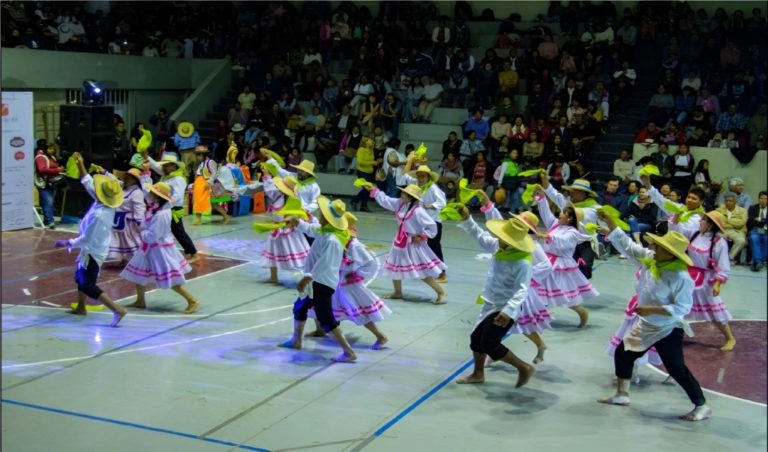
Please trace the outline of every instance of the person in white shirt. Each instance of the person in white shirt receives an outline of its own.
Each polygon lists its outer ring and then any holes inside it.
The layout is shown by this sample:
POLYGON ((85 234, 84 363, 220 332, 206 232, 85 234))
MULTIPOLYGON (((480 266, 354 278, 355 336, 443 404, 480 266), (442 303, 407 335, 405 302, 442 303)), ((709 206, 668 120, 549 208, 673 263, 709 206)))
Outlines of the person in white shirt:
POLYGON ((398 150, 402 142, 398 138, 393 138, 387 143, 387 147, 384 153, 382 166, 387 174, 385 194, 391 197, 397 197, 397 187, 406 185, 402 179, 404 166, 406 163, 406 156, 398 150))
POLYGON ((83 157, 77 151, 73 155, 77 163, 83 187, 95 201, 80 223, 78 236, 72 239, 55 241, 56 247, 79 248, 75 277, 78 293, 78 302, 76 307, 68 312, 77 315, 87 315, 85 303, 87 297, 100 301, 112 311, 113 315, 110 327, 116 327, 123 317, 127 314, 127 310, 117 305, 97 284, 100 268, 108 255, 115 210, 123 203, 124 195, 120 182, 111 175, 101 175, 92 176, 86 171, 83 157))
POLYGON ((601 211, 598 217, 608 225, 602 231, 616 248, 640 269, 636 284, 638 302, 634 312, 641 317, 639 325, 623 338, 614 355, 614 359, 617 382, 617 391, 613 396, 597 401, 601 403, 625 406, 630 404, 629 390, 634 362, 652 347, 656 349, 668 373, 683 388, 694 405, 694 409, 679 418, 689 421, 700 421, 711 417, 712 411, 707 404, 700 385, 685 364, 683 352, 683 336, 684 330, 691 334, 688 326, 682 320, 692 309, 694 284, 686 268, 693 264, 686 252, 689 242, 686 237, 673 230, 662 236, 648 233, 649 249, 634 243, 624 232, 617 228, 612 218, 601 211))
POLYGON ((256 99, 256 94, 251 91, 250 86, 247 85, 243 87, 243 92, 239 95, 237 99, 240 104, 243 110, 252 110, 254 103, 256 99))
POLYGON ((613 171, 613 175, 620 178, 623 184, 627 183, 632 179, 635 168, 635 163, 632 159, 628 149, 622 149, 620 153, 620 158, 614 161, 613 171))
POLYGON ((295 217, 290 218, 288 225, 296 227, 305 234, 313 236, 314 240, 305 264, 303 276, 297 285, 297 290, 301 294, 294 304, 294 331, 292 337, 280 346, 287 348, 302 349, 303 332, 310 308, 314 308, 315 314, 323 330, 332 335, 342 348, 342 353, 332 359, 336 362, 353 362, 358 358, 341 331, 339 322, 334 317, 332 307, 332 297, 339 283, 343 254, 351 238, 346 215, 346 207, 343 201, 338 199, 332 202, 327 198, 320 196, 318 200, 318 208, 321 213, 319 217, 319 228, 295 217))
POLYGON ((429 83, 424 88, 423 94, 419 106, 419 117, 417 122, 428 122, 434 109, 440 105, 443 94, 443 88, 434 75, 429 75, 429 83))

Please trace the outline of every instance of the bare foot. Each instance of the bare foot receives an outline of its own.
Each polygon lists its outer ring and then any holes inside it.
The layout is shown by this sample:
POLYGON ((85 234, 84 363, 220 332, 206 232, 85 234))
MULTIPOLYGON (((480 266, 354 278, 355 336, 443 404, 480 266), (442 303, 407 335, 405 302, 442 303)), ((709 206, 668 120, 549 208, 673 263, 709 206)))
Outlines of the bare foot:
POLYGON ((588 311, 584 310, 578 313, 580 319, 579 328, 585 328, 587 324, 589 319, 589 315, 588 311))
POLYGON ((294 341, 293 339, 289 339, 283 343, 279 344, 278 347, 294 349, 300 349, 302 348, 302 344, 300 340, 294 341))
POLYGON ((355 362, 357 358, 355 354, 353 353, 349 354, 345 352, 343 352, 338 355, 330 359, 333 361, 339 363, 350 363, 355 362))
POLYGON ((443 294, 439 294, 435 301, 433 303, 437 305, 445 304, 446 303, 445 298, 447 297, 447 293, 445 292, 441 293, 443 294))
POLYGON ((489 368, 492 364, 494 362, 492 358, 489 357, 491 356, 486 356, 484 363, 484 367, 487 368, 489 368))
POLYGON ((404 299, 403 295, 402 293, 394 292, 395 293, 391 293, 384 296, 385 299, 404 299))
POLYGON ((193 300, 192 302, 189 302, 187 308, 182 312, 185 314, 191 314, 197 311, 199 307, 199 302, 193 300))
POLYGON ((612 396, 608 398, 598 400, 598 403, 609 404, 613 405, 626 406, 630 405, 630 399, 628 394, 617 393, 612 396))
POLYGON ((515 387, 518 388, 523 386, 528 383, 531 378, 535 372, 535 368, 531 365, 525 364, 522 369, 518 369, 519 373, 518 380, 515 387))
POLYGON ((735 347, 736 341, 735 339, 730 339, 725 342, 725 343, 720 349, 720 350, 725 351, 731 351, 735 347))
POLYGON ((200 258, 198 254, 196 254, 187 258, 187 262, 188 264, 192 264, 198 262, 200 258))
POLYGON ((484 376, 479 376, 473 373, 465 377, 457 379, 456 382, 458 384, 483 384, 484 382, 484 376))
POLYGON ((548 347, 546 346, 542 346, 544 347, 538 348, 536 356, 533 360, 533 364, 537 364, 544 361, 544 354, 546 351, 548 347))
POLYGON ((377 339, 377 340, 371 347, 372 350, 379 350, 383 349, 385 344, 388 342, 388 338, 385 336, 383 336, 377 339))
POLYGON ((138 301, 138 300, 133 303, 127 305, 124 307, 130 308, 145 309, 146 307, 146 305, 144 301, 138 301))
POLYGON ((686 414, 679 417, 680 419, 694 422, 704 420, 710 418, 712 415, 712 409, 705 405, 695 407, 691 412, 686 414))
POLYGON ((110 325, 110 327, 117 327, 119 323, 122 319, 127 314, 127 310, 126 309, 122 309, 113 313, 113 319, 110 325))
POLYGON ((84 316, 87 315, 87 312, 85 308, 79 309, 81 308, 74 308, 69 310, 68 309, 67 313, 75 315, 80 315, 84 316))
POLYGON ((671 376, 668 376, 662 383, 662 384, 671 385, 675 384, 675 383, 671 376))
POLYGON ((191 224, 194 225, 200 225, 201 223, 201 219, 197 218, 195 218, 192 222, 191 224))
POLYGON ((304 335, 306 337, 325 337, 326 335, 325 331, 321 330, 316 330, 309 332, 304 335))
POLYGON ((265 281, 264 282, 264 283, 269 284, 278 284, 278 280, 275 278, 270 278, 265 281))
POLYGON ((231 218, 231 216, 227 215, 225 215, 222 221, 223 226, 224 225, 228 224, 231 218))
POLYGON ((443 274, 442 272, 436 280, 435 278, 435 282, 443 284, 448 282, 447 277, 447 276, 444 271, 443 274))

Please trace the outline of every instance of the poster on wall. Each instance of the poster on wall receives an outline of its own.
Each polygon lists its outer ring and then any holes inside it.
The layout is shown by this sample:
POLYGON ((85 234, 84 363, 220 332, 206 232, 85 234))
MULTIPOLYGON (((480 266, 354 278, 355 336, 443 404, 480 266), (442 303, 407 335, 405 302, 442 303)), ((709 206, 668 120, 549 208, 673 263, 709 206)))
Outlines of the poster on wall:
POLYGON ((15 230, 33 227, 34 218, 33 205, 33 166, 35 145, 33 129, 33 92, 7 92, 3 91, 2 96, 2 144, 0 150, 2 157, 2 231, 15 230))

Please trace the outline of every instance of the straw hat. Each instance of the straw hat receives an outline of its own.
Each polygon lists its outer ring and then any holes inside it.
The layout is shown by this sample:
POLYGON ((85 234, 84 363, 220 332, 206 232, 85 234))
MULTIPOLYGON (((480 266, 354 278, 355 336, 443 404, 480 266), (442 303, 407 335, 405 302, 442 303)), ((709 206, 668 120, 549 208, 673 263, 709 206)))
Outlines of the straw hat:
POLYGON ((348 228, 348 220, 345 215, 346 211, 346 205, 341 199, 331 200, 323 196, 318 196, 318 202, 319 208, 323 216, 328 222, 332 226, 338 229, 344 230, 348 228))
POLYGON ((527 226, 532 232, 537 232, 537 228, 539 221, 538 217, 533 213, 529 211, 526 211, 519 214, 514 215, 514 217, 524 222, 527 226))
POLYGON ((180 137, 185 138, 192 136, 195 130, 194 126, 191 122, 187 121, 183 121, 178 124, 177 128, 177 132, 180 137))
POLYGON ((185 169, 185 163, 181 160, 175 154, 167 152, 163 154, 162 161, 158 162, 161 167, 167 164, 172 164, 176 165, 180 169, 185 169))
POLYGON ((661 236, 651 233, 646 233, 646 238, 667 250, 674 256, 680 259, 689 266, 694 265, 691 259, 686 253, 689 243, 688 239, 677 231, 671 231, 663 236, 661 236))
POLYGON ((427 173, 433 182, 437 181, 439 178, 439 174, 433 171, 426 165, 420 165, 417 169, 408 173, 412 177, 416 178, 418 173, 427 173))
POLYGON ((314 171, 315 167, 315 163, 311 161, 307 160, 302 160, 299 165, 295 165, 291 164, 290 166, 291 166, 299 170, 301 170, 313 176, 315 176, 314 171))
POLYGON ((121 185, 117 180, 111 177, 99 174, 96 174, 93 178, 96 195, 99 201, 106 206, 112 208, 117 208, 123 203, 124 194, 121 185))
POLYGON ((562 190, 578 190, 587 192, 589 196, 594 197, 598 196, 596 192, 591 189, 591 185, 589 181, 585 179, 577 179, 573 181, 572 185, 566 185, 562 186, 562 190))
POLYGON ((422 200, 422 196, 421 189, 417 186, 413 184, 410 184, 403 188, 398 187, 398 189, 406 193, 417 200, 420 201, 422 200))
POLYGON ((237 123, 232 126, 231 131, 237 133, 242 131, 246 128, 241 123, 237 123))
POLYGON ((292 176, 290 176, 285 178, 275 177, 272 179, 275 186, 282 193, 287 196, 296 197, 294 190, 296 183, 296 179, 292 176))
POLYGON ((141 168, 143 169, 144 162, 144 158, 141 154, 135 153, 131 158, 129 162, 129 166, 136 168, 141 168))
POLYGON ((194 148, 194 152, 197 153, 206 154, 210 152, 209 148, 207 146, 203 145, 199 145, 194 148))
POLYGON ((509 245, 519 250, 526 252, 532 252, 535 248, 535 244, 528 234, 529 226, 521 220, 516 219, 506 220, 496 219, 487 221, 486 226, 489 231, 497 237, 509 245))
POLYGON ((137 181, 140 181, 141 173, 140 169, 135 168, 131 168, 123 174, 128 175, 130 175, 134 177, 137 181))
POLYGON ((720 232, 724 232, 725 226, 725 220, 720 212, 714 211, 710 211, 705 213, 706 216, 715 223, 715 224, 720 230, 720 232))
POLYGON ((145 187, 146 188, 159 197, 171 203, 172 199, 171 188, 167 183, 163 182, 159 182, 155 184, 146 184, 145 187))
POLYGON ((344 216, 346 217, 348 224, 349 228, 351 228, 355 226, 358 220, 358 219, 355 215, 350 212, 346 212, 344 216))

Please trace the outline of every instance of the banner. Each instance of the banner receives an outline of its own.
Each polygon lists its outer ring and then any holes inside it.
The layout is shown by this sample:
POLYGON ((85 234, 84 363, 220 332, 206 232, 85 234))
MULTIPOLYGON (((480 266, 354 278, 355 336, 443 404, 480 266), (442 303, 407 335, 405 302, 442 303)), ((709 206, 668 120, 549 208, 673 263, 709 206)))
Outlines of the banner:
POLYGON ((35 145, 33 123, 33 92, 7 92, 3 91, 2 96, 2 144, 0 150, 2 154, 2 231, 13 230, 33 227, 34 220, 33 203, 33 166, 35 145))

